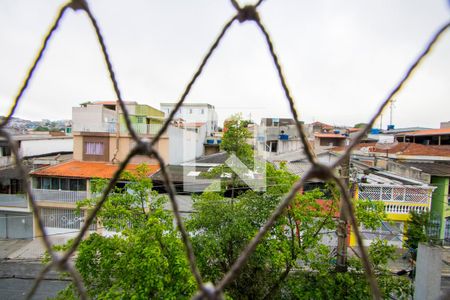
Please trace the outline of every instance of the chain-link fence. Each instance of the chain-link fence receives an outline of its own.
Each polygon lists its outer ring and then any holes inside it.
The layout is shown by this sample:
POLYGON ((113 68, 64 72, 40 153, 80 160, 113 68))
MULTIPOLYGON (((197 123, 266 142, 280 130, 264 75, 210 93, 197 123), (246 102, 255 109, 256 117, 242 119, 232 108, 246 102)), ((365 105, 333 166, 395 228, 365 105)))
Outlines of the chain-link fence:
POLYGON ((236 0, 230 0, 237 12, 225 25, 206 53, 198 68, 185 88, 181 97, 165 122, 151 141, 145 141, 140 139, 132 125, 118 85, 110 58, 97 20, 84 0, 74 0, 62 6, 53 24, 44 39, 41 47, 11 107, 9 114, 0 124, 0 135, 6 138, 16 158, 16 165, 20 172, 21 177, 25 182, 30 183, 28 175, 21 161, 17 145, 5 129, 7 124, 13 115, 38 65, 42 60, 48 44, 69 9, 80 10, 85 12, 94 29, 103 54, 118 103, 124 115, 125 124, 132 138, 136 144, 119 166, 113 177, 109 182, 100 199, 85 219, 81 229, 68 250, 60 257, 52 249, 51 244, 46 234, 45 225, 31 189, 30 184, 25 185, 31 207, 37 220, 37 226, 43 233, 45 246, 51 257, 51 262, 45 266, 28 294, 28 298, 32 297, 44 276, 50 269, 55 268, 69 273, 82 299, 86 299, 87 295, 81 277, 77 271, 69 262, 69 258, 73 255, 107 198, 108 194, 114 187, 125 167, 135 155, 150 155, 158 161, 170 200, 177 226, 184 244, 191 271, 196 281, 198 292, 194 298, 221 299, 224 288, 234 280, 238 272, 247 261, 259 243, 286 208, 308 179, 315 178, 334 181, 340 189, 350 223, 354 229, 358 245, 362 249, 361 257, 374 299, 380 299, 381 295, 358 229, 348 189, 333 171, 348 158, 352 150, 368 132, 377 118, 389 103, 400 91, 445 31, 449 29, 450 22, 441 27, 431 39, 423 51, 407 70, 402 78, 394 87, 368 122, 365 128, 359 132, 347 149, 345 153, 330 166, 326 166, 317 162, 314 154, 309 145, 292 96, 289 89, 270 36, 258 13, 258 7, 262 4, 262 0, 253 5, 240 6, 236 0), (262 35, 269 50, 279 79, 291 112, 296 123, 296 127, 304 147, 305 154, 311 165, 308 171, 292 187, 290 191, 282 200, 266 222, 243 250, 241 254, 221 280, 215 285, 204 282, 196 264, 195 256, 189 237, 182 220, 175 197, 175 189, 172 183, 164 160, 155 148, 156 144, 168 127, 171 121, 185 100, 207 63, 225 35, 232 25, 238 22, 254 22, 262 35))

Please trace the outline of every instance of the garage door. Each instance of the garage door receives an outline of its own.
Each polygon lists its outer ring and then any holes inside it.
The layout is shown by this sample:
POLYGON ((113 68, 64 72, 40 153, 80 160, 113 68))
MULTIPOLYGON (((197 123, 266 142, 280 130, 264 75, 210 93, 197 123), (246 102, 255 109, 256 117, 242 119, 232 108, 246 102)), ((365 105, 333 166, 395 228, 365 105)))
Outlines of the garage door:
POLYGON ((0 212, 0 239, 31 239, 33 236, 33 219, 32 214, 15 213, 5 212, 0 212))

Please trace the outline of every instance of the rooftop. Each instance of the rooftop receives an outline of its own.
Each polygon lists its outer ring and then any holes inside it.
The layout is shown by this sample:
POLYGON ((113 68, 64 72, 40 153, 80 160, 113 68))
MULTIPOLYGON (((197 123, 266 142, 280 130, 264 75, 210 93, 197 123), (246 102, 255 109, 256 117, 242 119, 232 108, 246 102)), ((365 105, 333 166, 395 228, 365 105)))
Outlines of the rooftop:
POLYGON ((403 132, 396 135, 404 136, 402 135, 413 136, 418 136, 437 135, 443 135, 450 134, 450 128, 441 128, 439 129, 433 129, 423 130, 408 132, 403 132))
MULTIPOLYGON (((385 153, 401 155, 420 156, 446 156, 450 157, 450 148, 445 146, 429 145, 425 145, 413 143, 409 143, 399 142, 390 149, 386 149, 380 145, 376 143, 366 143, 357 145, 355 149, 357 150, 361 150, 366 147, 369 153, 385 153)), ((338 152, 344 151, 346 147, 335 147, 331 150, 338 152)))
POLYGON ((314 136, 320 138, 339 138, 346 139, 347 137, 340 134, 324 133, 315 133, 314 136))
MULTIPOLYGON (((72 161, 67 162, 52 166, 39 169, 30 173, 31 175, 38 176, 72 177, 77 178, 103 178, 108 179, 112 178, 114 174, 118 169, 119 165, 102 162, 92 162, 72 161)), ((159 170, 159 165, 148 165, 149 169, 149 173, 147 175, 149 176, 155 173, 159 170)), ((133 171, 137 169, 138 164, 128 164, 124 170, 133 171)))
POLYGON ((421 170, 421 171, 431 175, 438 176, 444 176, 449 177, 450 175, 450 164, 446 163, 439 163, 433 162, 435 163, 419 162, 408 162, 406 163, 401 163, 403 164, 413 168, 421 170))

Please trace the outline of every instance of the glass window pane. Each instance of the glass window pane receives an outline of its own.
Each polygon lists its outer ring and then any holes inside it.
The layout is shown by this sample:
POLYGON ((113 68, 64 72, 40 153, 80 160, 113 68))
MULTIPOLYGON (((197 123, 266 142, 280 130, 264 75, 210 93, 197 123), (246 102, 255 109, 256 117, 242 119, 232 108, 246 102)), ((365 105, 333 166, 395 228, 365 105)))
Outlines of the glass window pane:
POLYGON ((86 191, 86 180, 84 179, 79 179, 78 182, 78 190, 81 191, 86 191))
POLYGON ((77 179, 70 179, 70 190, 73 191, 77 191, 78 181, 77 179))
POLYGON ((69 190, 69 179, 65 178, 61 178, 60 181, 60 186, 61 190, 69 190))
POLYGON ((51 189, 55 190, 59 190, 59 178, 52 178, 51 181, 51 189))
POLYGON ((42 188, 45 189, 50 189, 51 183, 51 182, 50 178, 46 177, 43 177, 42 180, 42 188))

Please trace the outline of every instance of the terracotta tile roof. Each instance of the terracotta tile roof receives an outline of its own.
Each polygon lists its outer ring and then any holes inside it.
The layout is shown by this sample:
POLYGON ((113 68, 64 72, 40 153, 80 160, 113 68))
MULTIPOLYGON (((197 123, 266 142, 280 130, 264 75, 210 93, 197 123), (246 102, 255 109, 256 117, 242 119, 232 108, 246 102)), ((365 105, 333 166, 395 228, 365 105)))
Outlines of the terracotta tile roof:
POLYGON ((348 130, 347 128, 348 132, 356 132, 361 130, 364 128, 348 128, 348 130))
POLYGON ((333 126, 317 121, 312 123, 311 124, 311 125, 316 126, 320 126, 324 128, 331 129, 333 128, 333 126))
POLYGON ((406 135, 411 136, 417 136, 436 135, 441 135, 450 134, 450 128, 439 128, 441 129, 436 129, 422 130, 410 132, 403 132, 396 135, 402 136, 406 135))
POLYGON ((347 137, 340 134, 323 133, 315 133, 314 136, 320 138, 343 138, 343 139, 347 138, 347 137))
MULTIPOLYGON (((102 162, 96 162, 68 161, 70 162, 63 163, 48 167, 36 170, 29 174, 40 176, 72 177, 77 178, 112 178, 114 174, 118 168, 119 165, 102 162)), ((149 176, 155 173, 159 170, 159 165, 148 165, 150 171, 148 175, 149 176)), ((126 170, 131 171, 135 170, 138 164, 128 164, 125 169, 126 170)))
MULTIPOLYGON (((375 152, 386 153, 386 151, 390 154, 404 155, 417 156, 445 156, 450 157, 450 148, 445 146, 429 145, 425 145, 413 143, 406 143, 400 142, 388 150, 387 150, 378 146, 376 143, 365 143, 357 145, 356 148, 358 150, 362 148, 368 148, 370 152, 374 153, 375 152)), ((333 147, 332 151, 340 152, 345 150, 345 147, 333 147)))
POLYGON ((207 123, 204 122, 194 122, 190 123, 186 123, 182 124, 182 126, 187 127, 201 127, 207 123))
MULTIPOLYGON (((117 101, 95 101, 97 102, 93 102, 92 104, 99 105, 116 105, 117 103, 117 101)), ((124 101, 125 104, 138 104, 134 101, 124 101)))

